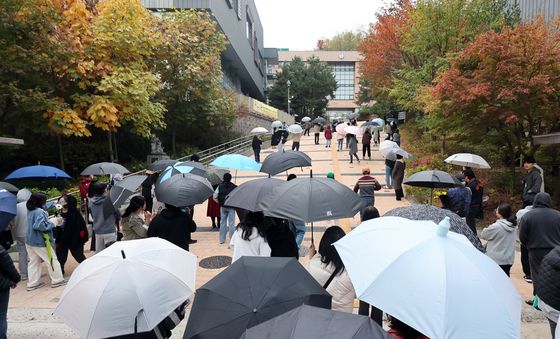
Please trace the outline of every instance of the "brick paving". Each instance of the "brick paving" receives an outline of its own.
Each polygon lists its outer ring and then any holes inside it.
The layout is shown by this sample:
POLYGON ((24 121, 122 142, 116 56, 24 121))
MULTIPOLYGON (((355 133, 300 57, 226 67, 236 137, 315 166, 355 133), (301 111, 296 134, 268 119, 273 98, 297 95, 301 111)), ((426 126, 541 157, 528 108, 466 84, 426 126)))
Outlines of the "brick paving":
MULTIPOLYGON (((79 338, 62 321, 52 314, 64 288, 54 288, 46 287, 30 292, 25 291, 25 281, 11 292, 8 315, 9 327, 8 338, 79 338)), ((325 140, 321 134, 320 145, 314 145, 312 136, 303 136, 300 151, 306 152, 313 160, 312 170, 315 177, 325 177, 328 172, 334 172, 336 180, 351 188, 361 175, 361 168, 368 166, 372 174, 384 185, 385 171, 384 162, 376 147, 372 147, 372 161, 363 160, 358 163, 350 164, 347 149, 337 153, 336 148, 325 148, 325 140)), ((191 252, 197 256, 199 260, 215 256, 231 256, 232 252, 227 246, 229 239, 221 246, 218 241, 218 232, 211 230, 211 220, 206 215, 206 203, 195 206, 195 220, 200 230, 192 235, 198 242, 190 247, 191 252)), ((524 321, 522 325, 522 338, 550 338, 548 326, 537 312, 523 304, 524 321)), ((376 193, 375 205, 382 215, 393 208, 408 205, 407 200, 395 201, 393 190, 384 189, 376 193)), ((347 219, 315 223, 315 241, 319 241, 322 232, 328 226, 339 225, 347 232, 359 224, 359 215, 351 219, 347 219)), ((524 299, 530 298, 532 286, 523 281, 518 252, 517 258, 511 272, 512 280, 524 299)), ((208 269, 198 266, 196 274, 196 283, 197 289, 224 269, 208 269)), ((239 184, 253 179, 267 176, 255 172, 238 171, 235 184, 239 184)), ((308 176, 310 168, 296 168, 274 177, 284 180, 290 172, 300 176, 308 176)), ((77 264, 69 254, 66 270, 68 278, 77 264)), ((181 338, 186 324, 185 319, 174 332, 173 338, 181 338)), ((305 236, 303 247, 309 247, 311 240, 311 235, 309 231, 305 236)), ((269 149, 261 151, 262 160, 275 150, 269 149)), ((307 258, 303 256, 300 260, 305 267, 307 264, 307 258)), ((291 140, 285 145, 285 149, 291 149, 291 140)), ((42 281, 49 283, 48 277, 44 276, 42 281)), ((485 307, 484 300, 480 300, 481 307, 485 307)), ((92 252, 85 255, 91 256, 92 252)), ((336 145, 335 139, 332 145, 336 145)), ((359 154, 361 159, 361 148, 359 154)))

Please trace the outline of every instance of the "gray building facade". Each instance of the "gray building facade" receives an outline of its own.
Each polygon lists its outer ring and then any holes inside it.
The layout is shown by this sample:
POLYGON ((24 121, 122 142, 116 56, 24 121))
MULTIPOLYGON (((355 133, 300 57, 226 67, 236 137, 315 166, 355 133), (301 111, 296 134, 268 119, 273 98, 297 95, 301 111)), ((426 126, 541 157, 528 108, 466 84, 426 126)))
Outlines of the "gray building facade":
POLYGON ((536 17, 540 15, 546 20, 554 20, 560 16, 560 0, 511 0, 512 5, 513 4, 517 3, 519 7, 522 21, 531 21, 536 17))
POLYGON ((143 5, 152 10, 197 9, 206 10, 210 12, 227 38, 229 43, 226 50, 222 54, 222 66, 224 74, 223 82, 224 86, 259 100, 265 100, 265 74, 263 38, 263 29, 254 0, 141 0, 143 5))

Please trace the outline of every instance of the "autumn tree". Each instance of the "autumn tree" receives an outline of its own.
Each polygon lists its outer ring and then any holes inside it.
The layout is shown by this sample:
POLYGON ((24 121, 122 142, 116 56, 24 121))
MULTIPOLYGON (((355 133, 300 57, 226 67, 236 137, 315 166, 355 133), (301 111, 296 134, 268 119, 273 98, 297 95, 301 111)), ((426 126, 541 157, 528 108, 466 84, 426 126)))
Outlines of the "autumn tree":
POLYGON ((317 50, 334 51, 355 51, 364 38, 364 32, 358 30, 356 31, 347 31, 337 34, 331 38, 319 40, 317 44, 317 50))

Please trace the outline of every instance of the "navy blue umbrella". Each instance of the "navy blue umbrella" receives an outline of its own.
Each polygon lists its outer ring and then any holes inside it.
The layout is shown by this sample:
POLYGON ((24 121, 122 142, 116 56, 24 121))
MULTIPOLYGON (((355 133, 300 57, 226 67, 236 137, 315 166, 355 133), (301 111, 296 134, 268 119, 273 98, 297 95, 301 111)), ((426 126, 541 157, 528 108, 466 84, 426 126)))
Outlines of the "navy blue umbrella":
POLYGON ((17 203, 15 195, 5 190, 0 190, 0 231, 4 231, 8 224, 16 215, 17 203))
POLYGON ((55 167, 49 166, 37 165, 19 168, 8 175, 5 179, 8 180, 18 179, 33 178, 48 178, 61 179, 72 178, 67 173, 55 167))

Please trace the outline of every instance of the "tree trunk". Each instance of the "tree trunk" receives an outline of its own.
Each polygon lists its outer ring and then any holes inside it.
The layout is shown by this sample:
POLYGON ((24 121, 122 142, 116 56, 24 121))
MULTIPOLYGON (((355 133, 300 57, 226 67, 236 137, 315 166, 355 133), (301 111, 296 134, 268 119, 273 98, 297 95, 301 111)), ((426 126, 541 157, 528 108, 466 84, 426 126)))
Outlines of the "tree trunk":
POLYGON ((442 136, 441 147, 441 151, 442 155, 445 155, 446 151, 446 136, 444 133, 442 136))
POLYGON ((118 162, 118 156, 117 139, 117 133, 113 134, 112 135, 113 147, 114 153, 114 157, 116 162, 118 162))
POLYGON ((60 167, 64 172, 65 170, 64 159, 62 143, 62 139, 60 135, 57 135, 58 152, 59 154, 60 167))
POLYGON ((109 158, 110 162, 114 162, 114 155, 113 148, 112 137, 111 132, 107 132, 108 139, 109 151, 109 158))
POLYGON ((172 152, 174 159, 176 156, 176 139, 177 129, 177 125, 176 121, 173 125, 172 132, 172 138, 171 142, 172 148, 172 152))

